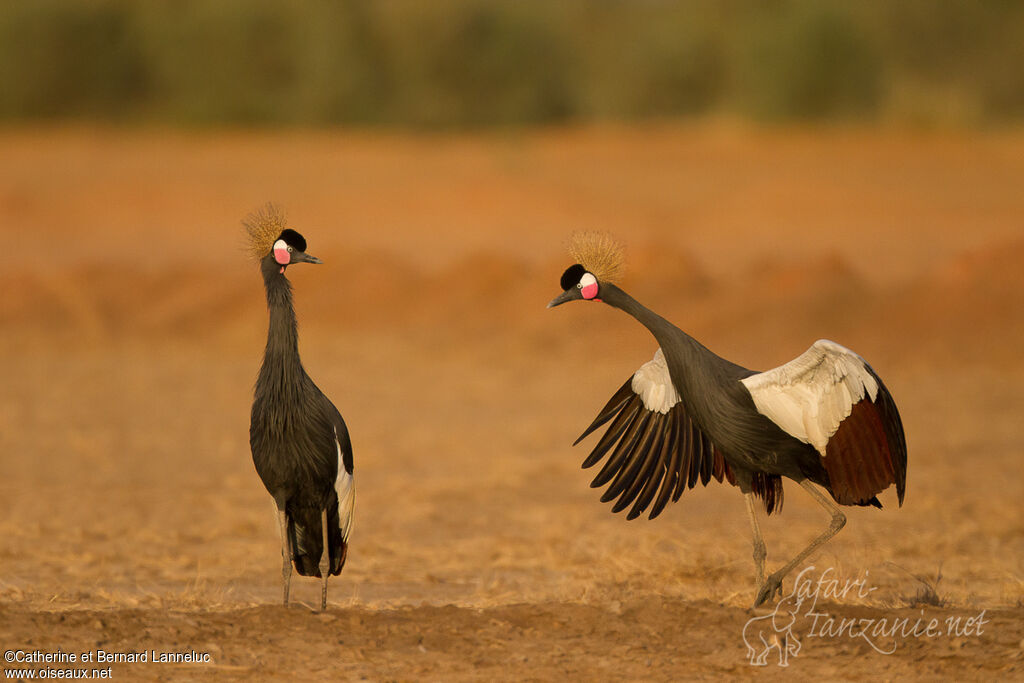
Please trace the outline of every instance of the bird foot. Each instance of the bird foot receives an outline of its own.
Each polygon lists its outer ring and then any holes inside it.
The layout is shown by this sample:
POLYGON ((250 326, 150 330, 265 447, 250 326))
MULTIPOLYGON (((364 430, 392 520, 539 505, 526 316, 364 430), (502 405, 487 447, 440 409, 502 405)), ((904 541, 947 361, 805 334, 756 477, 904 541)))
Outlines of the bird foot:
POLYGON ((782 577, 775 574, 772 574, 762 583, 754 602, 753 607, 757 607, 781 594, 782 586, 782 577))

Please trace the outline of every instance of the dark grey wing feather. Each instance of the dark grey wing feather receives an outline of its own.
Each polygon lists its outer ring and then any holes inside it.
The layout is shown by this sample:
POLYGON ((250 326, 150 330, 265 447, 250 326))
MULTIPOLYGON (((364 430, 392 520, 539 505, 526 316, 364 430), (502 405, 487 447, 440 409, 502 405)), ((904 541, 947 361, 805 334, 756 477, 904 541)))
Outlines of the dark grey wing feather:
POLYGON ((642 436, 651 417, 649 412, 641 408, 637 412, 629 428, 620 439, 614 451, 592 482, 591 487, 596 488, 607 484, 614 476, 618 474, 623 464, 636 447, 637 443, 642 436))
POLYGON ((637 465, 613 508, 614 513, 620 512, 635 500, 645 485, 651 482, 661 451, 665 435, 665 430, 657 429, 652 431, 650 438, 643 448, 644 455, 636 459, 637 465))
POLYGON ((671 498, 675 485, 679 478, 679 465, 681 461, 681 450, 679 446, 679 436, 678 421, 672 420, 669 425, 669 436, 666 448, 667 452, 666 469, 661 489, 650 514, 652 519, 662 511, 671 498))
POLYGON ((630 427, 642 410, 642 404, 635 396, 632 401, 621 402, 616 408, 619 412, 588 458, 583 464, 583 468, 589 468, 601 459, 607 451, 630 427))
POLYGON ((660 434, 660 442, 654 462, 654 468, 646 478, 646 482, 638 495, 635 503, 627 516, 628 521, 634 519, 641 515, 650 505, 656 494, 662 486, 662 481, 669 477, 667 470, 667 464, 670 459, 669 447, 672 436, 671 424, 666 433, 660 434))
POLYGON ((631 386, 632 377, 624 383, 624 384, 608 402, 593 422, 576 440, 572 445, 575 446, 597 429, 617 414, 621 414, 621 410, 634 396, 631 386))
POLYGON ((715 462, 715 452, 712 442, 691 420, 673 387, 666 367, 659 351, 654 360, 646 364, 617 391, 576 443, 610 421, 611 425, 582 464, 586 469, 608 458, 590 485, 595 488, 609 486, 601 497, 602 502, 615 501, 612 512, 619 512, 632 505, 626 518, 635 519, 650 508, 649 519, 657 517, 670 500, 677 500, 685 488, 693 488, 698 480, 705 485, 713 478, 720 481, 728 465, 715 462))

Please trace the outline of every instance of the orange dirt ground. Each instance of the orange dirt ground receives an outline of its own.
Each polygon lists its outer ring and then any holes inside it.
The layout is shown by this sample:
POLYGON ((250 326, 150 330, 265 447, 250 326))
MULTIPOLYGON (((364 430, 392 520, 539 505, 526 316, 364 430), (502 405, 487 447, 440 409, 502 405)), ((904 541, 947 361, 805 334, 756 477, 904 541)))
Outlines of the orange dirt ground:
MULTIPOLYGON (((671 680, 792 674, 831 679, 1009 679, 1024 676, 1024 418, 1024 136, 767 131, 707 128, 587 129, 471 136, 19 129, 0 131, 0 226, 5 262, 0 278, 0 500, 0 644, 5 651, 193 651, 211 655, 208 664, 112 664, 114 679, 671 680), (849 509, 849 525, 809 562, 843 580, 863 579, 874 591, 822 598, 817 609, 847 620, 985 618, 983 633, 880 640, 886 656, 851 634, 813 638, 804 613, 792 632, 802 646, 787 668, 749 666, 743 634, 754 592, 748 521, 740 493, 720 483, 688 492, 653 522, 612 515, 579 466, 591 444, 569 446, 611 394, 656 348, 646 331, 621 313, 591 303, 544 310, 568 261, 562 243, 576 229, 611 230, 630 247, 625 288, 725 357, 760 370, 788 361, 822 336, 856 349, 882 374, 902 411, 909 445, 908 497, 900 510, 891 490, 881 497, 887 509, 849 509), (318 583, 294 578, 292 608, 279 606, 279 546, 271 502, 253 470, 247 443, 248 412, 267 325, 261 281, 242 251, 240 217, 270 198, 282 204, 325 266, 292 268, 304 364, 346 417, 354 442, 359 503, 347 567, 331 584, 330 610, 317 615, 318 583), (927 600, 927 582, 945 604, 927 600)), ((770 570, 799 550, 828 520, 809 497, 790 482, 783 513, 763 521, 770 570)))

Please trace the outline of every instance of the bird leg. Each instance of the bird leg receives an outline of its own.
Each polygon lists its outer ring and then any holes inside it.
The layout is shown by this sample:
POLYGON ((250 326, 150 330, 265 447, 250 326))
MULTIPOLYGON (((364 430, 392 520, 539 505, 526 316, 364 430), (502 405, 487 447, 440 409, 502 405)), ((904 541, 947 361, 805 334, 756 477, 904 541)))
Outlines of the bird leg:
POLYGON ((747 493, 745 496, 753 534, 753 557, 756 568, 756 584, 759 588, 764 582, 764 572, 766 553, 766 549, 756 516, 756 510, 754 497, 753 493, 747 493))
POLYGON ((846 516, 835 503, 818 490, 815 486, 805 479, 800 481, 800 485, 812 495, 831 515, 831 520, 828 528, 816 538, 802 551, 783 567, 769 576, 761 587, 755 600, 754 607, 758 606, 780 591, 782 579, 795 567, 820 546, 832 538, 846 524, 846 516))
POLYGON ((328 539, 327 509, 322 510, 322 522, 323 546, 319 566, 322 579, 322 602, 321 607, 322 611, 326 611, 327 603, 328 579, 330 572, 330 557, 328 539))
POLYGON ((288 531, 287 515, 285 509, 278 509, 278 515, 282 546, 282 568, 283 590, 283 604, 287 607, 289 600, 290 579, 292 568, 292 556, 290 540, 288 531))

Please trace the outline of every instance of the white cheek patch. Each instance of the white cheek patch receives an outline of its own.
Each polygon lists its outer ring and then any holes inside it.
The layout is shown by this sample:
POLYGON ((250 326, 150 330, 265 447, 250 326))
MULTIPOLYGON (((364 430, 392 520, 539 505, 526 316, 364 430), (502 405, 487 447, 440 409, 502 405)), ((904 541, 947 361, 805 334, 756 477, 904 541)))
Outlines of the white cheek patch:
POLYGON ((599 287, 595 276, 590 273, 585 273, 580 280, 580 286, 582 297, 587 300, 595 298, 597 295, 599 287))
POLYGON ((287 243, 283 240, 278 239, 273 246, 273 251, 276 262, 281 265, 288 265, 291 259, 287 243))

